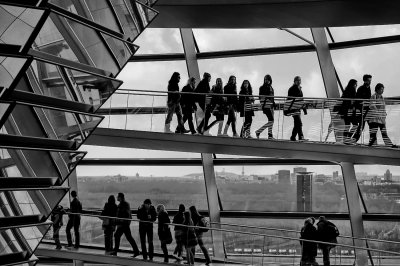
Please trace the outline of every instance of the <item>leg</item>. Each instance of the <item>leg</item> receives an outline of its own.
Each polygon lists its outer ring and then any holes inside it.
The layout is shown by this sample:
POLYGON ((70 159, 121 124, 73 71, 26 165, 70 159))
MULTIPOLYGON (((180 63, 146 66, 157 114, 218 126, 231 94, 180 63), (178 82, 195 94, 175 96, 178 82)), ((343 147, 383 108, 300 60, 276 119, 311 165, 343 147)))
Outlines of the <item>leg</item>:
POLYGON ((367 145, 371 146, 375 144, 377 139, 377 133, 379 126, 379 124, 372 122, 370 124, 370 137, 369 144, 367 145))
POLYGON ((111 225, 110 227, 109 225, 104 231, 104 235, 105 249, 106 252, 112 251, 112 231, 113 233, 111 225))
POLYGON ((148 246, 149 259, 153 259, 154 252, 153 237, 153 227, 152 227, 147 228, 146 232, 147 236, 148 246))
POLYGON ((209 254, 207 249, 204 245, 204 243, 202 239, 203 235, 202 233, 198 235, 198 244, 203 253, 206 260, 206 264, 210 263, 211 262, 209 254))
POLYGON ((140 241, 141 245, 143 259, 147 260, 147 255, 146 238, 146 229, 144 228, 139 228, 140 241))
POLYGON ((175 107, 174 109, 176 110, 174 110, 176 114, 177 117, 178 127, 181 131, 184 131, 184 126, 183 122, 182 111, 181 107, 179 103, 178 103, 174 105, 176 106, 175 107))
POLYGON ((164 262, 167 263, 169 262, 169 258, 168 251, 166 243, 162 241, 161 244, 161 248, 163 252, 164 258, 164 262))
POLYGON ((194 265, 195 259, 195 246, 194 246, 190 248, 191 258, 191 264, 194 265))
POLYGON ((61 228, 61 226, 53 226, 53 238, 56 245, 56 249, 61 249, 61 245, 59 237, 59 232, 61 228))
POLYGON ((80 242, 80 217, 75 217, 74 226, 75 243, 75 248, 79 248, 80 242))
POLYGON ((387 133, 386 124, 379 124, 379 128, 380 128, 383 140, 386 146, 393 146, 393 144, 389 137, 387 133))
POLYGON ((132 236, 131 231, 129 225, 125 225, 127 226, 124 226, 124 234, 126 238, 132 247, 134 255, 135 256, 139 255, 139 253, 140 253, 136 243, 133 237, 132 236))
POLYGON ((122 226, 118 226, 114 234, 115 242, 115 246, 114 248, 115 256, 116 254, 119 250, 120 243, 121 237, 123 233, 123 228, 122 226))
POLYGON ((322 249, 323 257, 323 265, 326 266, 330 266, 330 257, 329 259, 330 248, 326 246, 325 245, 322 249))
POLYGON ((72 246, 72 239, 71 230, 73 226, 73 222, 72 218, 69 218, 68 223, 67 221, 66 232, 68 246, 72 246))
POLYGON ((192 112, 191 110, 188 110, 186 116, 187 114, 187 118, 190 130, 192 134, 195 134, 196 132, 193 121, 192 112))
POLYGON ((267 109, 266 116, 267 114, 268 121, 267 126, 268 124, 268 138, 273 138, 273 132, 272 134, 274 122, 274 114, 272 109, 267 109))
POLYGON ((165 121, 165 127, 164 131, 168 133, 170 133, 171 132, 170 127, 170 123, 171 123, 174 110, 174 105, 169 103, 167 103, 167 115, 165 121))
POLYGON ((296 137, 298 133, 298 129, 296 125, 297 125, 296 123, 297 115, 293 115, 292 118, 293 116, 293 121, 294 123, 292 131, 292 134, 290 138, 291 141, 295 141, 296 139, 296 137))

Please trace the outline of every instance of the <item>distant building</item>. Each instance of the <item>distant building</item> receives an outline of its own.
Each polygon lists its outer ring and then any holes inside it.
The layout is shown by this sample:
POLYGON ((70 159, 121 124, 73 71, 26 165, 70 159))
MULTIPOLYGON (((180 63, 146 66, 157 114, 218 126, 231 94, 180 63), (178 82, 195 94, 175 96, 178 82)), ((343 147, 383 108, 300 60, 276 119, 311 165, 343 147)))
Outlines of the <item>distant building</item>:
POLYGON ((290 177, 290 170, 279 170, 278 173, 278 182, 279 184, 283 184, 290 185, 291 184, 290 177))
POLYGON ((392 174, 388 168, 383 176, 383 180, 386 182, 391 182, 393 181, 392 174))
POLYGON ((291 183, 294 184, 296 183, 297 177, 297 173, 302 172, 307 172, 307 168, 303 167, 296 167, 294 168, 293 169, 293 173, 291 175, 291 183))
POLYGON ((334 171, 333 174, 333 179, 335 180, 339 178, 339 172, 338 171, 334 171))
POLYGON ((326 175, 322 174, 317 174, 315 177, 314 182, 317 183, 325 183, 327 181, 328 177, 326 175))
POLYGON ((123 176, 119 174, 120 175, 113 176, 112 175, 111 180, 115 182, 120 183, 128 181, 128 177, 127 176, 123 176))
POLYGON ((297 175, 297 211, 300 212, 311 212, 312 210, 312 172, 298 172, 297 175))

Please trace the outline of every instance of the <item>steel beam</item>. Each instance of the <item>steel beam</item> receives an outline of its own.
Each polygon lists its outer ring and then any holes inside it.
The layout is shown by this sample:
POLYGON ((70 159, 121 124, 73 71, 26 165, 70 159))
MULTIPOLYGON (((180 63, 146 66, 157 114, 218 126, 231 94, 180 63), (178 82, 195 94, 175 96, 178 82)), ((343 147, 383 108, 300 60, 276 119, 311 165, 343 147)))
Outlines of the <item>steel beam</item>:
MULTIPOLYGON (((352 236, 358 238, 363 238, 365 237, 363 224, 363 220, 359 195, 358 192, 358 184, 357 182, 353 163, 346 162, 342 162, 341 164, 344 182, 348 206, 350 217, 350 222, 352 230, 352 236)), ((355 249, 356 259, 355 265, 360 266, 368 266, 368 254, 366 250, 355 249)), ((363 240, 353 239, 353 245, 366 248, 366 242, 363 240)))

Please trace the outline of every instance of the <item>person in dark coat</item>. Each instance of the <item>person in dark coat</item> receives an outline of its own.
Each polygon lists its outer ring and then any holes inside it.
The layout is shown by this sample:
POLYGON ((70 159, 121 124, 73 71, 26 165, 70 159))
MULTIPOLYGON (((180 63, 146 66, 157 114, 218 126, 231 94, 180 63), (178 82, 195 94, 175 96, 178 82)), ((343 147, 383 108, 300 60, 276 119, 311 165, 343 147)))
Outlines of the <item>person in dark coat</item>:
POLYGON ((226 97, 226 101, 228 118, 224 128, 223 135, 228 136, 228 129, 231 124, 233 137, 238 137, 238 135, 236 129, 236 112, 238 108, 238 98, 237 96, 236 78, 235 76, 230 76, 227 84, 224 88, 224 94, 228 94, 231 95, 226 97))
POLYGON ((60 249, 62 248, 59 237, 59 232, 61 228, 63 225, 63 215, 65 214, 65 210, 64 209, 61 205, 57 205, 57 206, 52 212, 51 216, 51 220, 53 223, 53 239, 56 245, 56 249, 60 249))
MULTIPOLYGON (((302 247, 302 255, 300 265, 302 266, 309 265, 313 265, 314 262, 315 264, 317 253, 317 243, 311 242, 303 241, 299 240, 302 247)), ((300 239, 306 240, 317 240, 317 230, 314 226, 315 219, 312 217, 305 219, 304 225, 301 230, 300 235, 301 235, 300 239)))
POLYGON ((126 238, 132 247, 133 251, 133 257, 137 257, 140 253, 136 243, 131 233, 130 226, 131 221, 126 219, 132 219, 131 211, 129 203, 125 201, 124 193, 118 193, 117 200, 120 202, 117 209, 117 218, 124 218, 122 219, 116 219, 116 223, 117 227, 114 236, 115 240, 115 244, 114 251, 110 255, 116 255, 119 250, 120 243, 121 237, 124 234, 126 238))
MULTIPOLYGON (((74 248, 79 248, 80 242, 80 231, 79 233, 81 216, 78 214, 69 214, 69 219, 67 223, 66 230, 67 240, 68 244, 67 247, 71 247, 73 246, 72 241, 71 229, 74 228, 75 242, 74 248)), ((73 199, 70 204, 70 207, 69 212, 74 213, 82 213, 82 205, 77 196, 77 192, 72 190, 71 195, 73 199)))
POLYGON ((210 135, 209 130, 216 124, 218 124, 218 136, 222 136, 222 130, 224 119, 226 105, 226 101, 224 96, 220 94, 223 94, 223 86, 222 79, 217 77, 216 82, 216 83, 212 88, 211 100, 210 104, 206 108, 210 108, 210 113, 211 113, 217 118, 211 124, 206 127, 203 134, 206 135, 210 135))
MULTIPOLYGON (((368 114, 369 110, 369 106, 368 102, 365 102, 361 100, 357 100, 359 101, 356 101, 355 106, 359 115, 357 116, 358 120, 358 127, 356 132, 354 136, 355 142, 357 142, 361 136, 362 132, 364 129, 366 120, 365 118, 368 114)), ((370 99, 372 94, 370 85, 371 87, 372 76, 366 73, 363 77, 363 85, 360 86, 357 90, 355 98, 360 99, 364 99, 368 100, 370 99)))
MULTIPOLYGON (((105 252, 109 253, 113 251, 113 234, 115 230, 116 225, 115 223, 115 219, 109 218, 102 218, 103 221, 102 228, 104 230, 104 234, 105 252)), ((104 207, 101 213, 101 217, 102 216, 116 217, 117 215, 118 206, 116 205, 116 201, 114 195, 110 195, 108 199, 107 203, 105 203, 104 207)))
MULTIPOLYGON (((188 121, 189 127, 192 134, 197 134, 196 130, 195 129, 192 116, 193 112, 197 110, 197 107, 195 103, 196 101, 195 95, 191 94, 182 94, 181 97, 180 102, 183 114, 183 123, 184 125, 186 121, 188 121)), ((196 80, 194 77, 190 77, 188 81, 186 86, 182 87, 182 92, 193 93, 194 91, 196 80)), ((175 132, 179 131, 179 127, 177 127, 175 132)))
POLYGON ((272 86, 272 79, 270 75, 266 75, 264 78, 264 82, 263 84, 259 89, 260 103, 264 114, 267 116, 268 122, 256 131, 256 136, 258 139, 260 135, 267 127, 268 129, 268 138, 270 139, 274 139, 273 136, 272 129, 273 131, 274 117, 274 108, 275 104, 274 97, 274 90, 272 86))
POLYGON ((292 101, 293 103, 292 108, 293 112, 291 114, 293 118, 294 122, 294 125, 290 139, 292 141, 296 141, 296 140, 297 135, 299 140, 304 140, 304 136, 302 128, 302 123, 300 110, 303 109, 304 114, 307 114, 306 110, 303 106, 303 102, 301 98, 303 97, 303 94, 301 84, 301 79, 298 75, 294 79, 294 84, 289 88, 288 93, 288 99, 292 101), (292 97, 297 97, 295 98, 290 98, 292 97))
POLYGON ((183 243, 184 244, 187 254, 187 263, 189 266, 193 266, 194 262, 195 248, 198 242, 197 241, 196 233, 195 232, 195 228, 191 227, 186 227, 189 226, 194 226, 194 223, 191 217, 191 212, 189 211, 185 211, 184 214, 184 220, 183 225, 185 226, 183 230, 183 237, 182 235, 183 243))
POLYGON ((320 216, 319 218, 319 222, 317 224, 317 236, 318 241, 333 243, 332 244, 318 244, 319 248, 322 250, 323 256, 323 260, 324 266, 330 266, 330 259, 329 257, 330 249, 334 247, 337 242, 337 237, 339 233, 335 225, 331 222, 327 220, 324 216, 320 216))
MULTIPOLYGON (((201 230, 197 229, 195 231, 197 239, 198 244, 204 255, 206 261, 205 265, 209 265, 211 262, 211 260, 207 249, 204 244, 203 239, 203 233, 201 230)), ((200 215, 195 206, 191 206, 189 209, 190 211, 192 220, 194 225, 197 226, 205 226, 200 223, 200 221, 205 218, 201 215, 200 215)))
POLYGON ((251 84, 248 80, 244 80, 242 84, 241 89, 239 95, 245 95, 243 96, 239 96, 239 106, 240 116, 244 118, 244 122, 241 131, 240 137, 243 138, 251 138, 250 129, 251 131, 252 117, 254 116, 253 105, 254 101, 251 84))
MULTIPOLYGON (((167 114, 165 122, 165 127, 164 132, 169 133, 173 133, 170 129, 170 124, 172 120, 173 113, 176 113, 177 118, 178 122, 178 125, 176 133, 186 133, 190 131, 185 130, 184 126, 183 125, 183 120, 181 107, 180 102, 180 94, 178 93, 168 93, 167 106, 168 107, 167 114)), ((179 89, 180 75, 178 72, 174 72, 168 84, 168 92, 179 92, 179 89)))
MULTIPOLYGON (((344 121, 345 125, 344 132, 344 143, 351 143, 354 141, 353 138, 358 126, 358 122, 356 120, 356 112, 354 102, 353 100, 343 100, 341 107, 338 113, 344 121)), ((351 79, 343 92, 341 98, 346 99, 354 99, 356 96, 357 81, 355 79, 351 79)))
POLYGON ((140 220, 139 225, 139 232, 141 244, 143 259, 146 260, 148 256, 150 260, 153 260, 154 251, 153 238, 153 222, 155 222, 157 218, 156 210, 152 204, 151 199, 146 199, 142 205, 138 210, 137 214, 137 218, 140 220), (148 253, 146 247, 146 238, 147 236, 148 248, 148 253))
MULTIPOLYGON (((206 102, 207 96, 205 95, 199 95, 195 98, 198 100, 196 100, 204 114, 204 118, 202 120, 198 125, 197 129, 198 133, 203 134, 205 128, 207 127, 209 118, 211 117, 211 110, 208 108, 206 108, 206 102)), ((197 86, 195 90, 196 93, 209 93, 210 91, 210 87, 209 83, 211 80, 211 76, 209 73, 205 72, 202 79, 197 86)), ((208 96, 208 99, 210 99, 210 96, 208 96)))
POLYGON ((164 258, 164 262, 167 263, 169 262, 169 257, 168 253, 167 244, 170 244, 172 240, 172 236, 169 227, 170 219, 168 213, 165 209, 164 205, 161 204, 157 206, 158 222, 158 233, 159 239, 161 242, 161 248, 163 252, 164 258))
MULTIPOLYGON (((183 244, 183 232, 184 228, 176 225, 174 228, 176 244, 176 247, 174 251, 173 256, 178 260, 182 260, 183 244)), ((174 216, 173 221, 174 224, 183 224, 184 218, 185 206, 182 204, 180 204, 179 207, 177 214, 174 216)))

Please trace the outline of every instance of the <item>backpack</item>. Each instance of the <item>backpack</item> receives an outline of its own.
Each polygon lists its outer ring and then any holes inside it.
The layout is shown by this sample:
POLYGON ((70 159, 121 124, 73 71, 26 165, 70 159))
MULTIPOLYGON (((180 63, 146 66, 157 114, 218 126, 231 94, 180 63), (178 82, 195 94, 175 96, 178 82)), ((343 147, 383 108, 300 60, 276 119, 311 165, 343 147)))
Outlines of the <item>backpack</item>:
POLYGON ((338 228, 332 223, 327 223, 326 226, 325 232, 328 239, 334 239, 340 235, 338 228))
POLYGON ((201 227, 208 227, 206 228, 199 228, 198 231, 201 232, 207 232, 209 231, 208 226, 209 228, 209 223, 207 219, 203 217, 201 217, 198 223, 198 226, 201 227))

